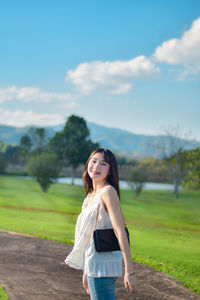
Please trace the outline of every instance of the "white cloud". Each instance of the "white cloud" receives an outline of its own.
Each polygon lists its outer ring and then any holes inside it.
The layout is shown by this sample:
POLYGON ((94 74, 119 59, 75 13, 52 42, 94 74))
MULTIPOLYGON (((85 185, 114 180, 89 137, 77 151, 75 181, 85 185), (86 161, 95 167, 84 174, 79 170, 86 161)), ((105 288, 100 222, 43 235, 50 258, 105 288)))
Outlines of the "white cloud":
POLYGON ((0 109, 0 123, 3 124, 7 125, 20 127, 32 125, 39 126, 53 125, 57 125, 65 122, 65 118, 62 116, 58 114, 39 114, 32 111, 23 111, 21 110, 11 111, 4 109, 0 109))
POLYGON ((154 54, 154 58, 159 62, 164 62, 173 65, 180 64, 184 65, 186 71, 184 71, 184 77, 188 73, 196 73, 200 71, 200 17, 194 21, 190 29, 184 33, 180 39, 176 39, 176 38, 163 42, 161 46, 157 47, 154 54))
POLYGON ((0 90, 0 103, 6 102, 11 100, 16 99, 20 100, 24 102, 29 102, 34 101, 45 102, 47 103, 53 100, 65 101, 69 101, 72 97, 70 93, 62 94, 52 93, 42 92, 39 88, 33 87, 26 87, 18 88, 15 86, 10 86, 12 87, 1 89, 0 90))
POLYGON ((144 56, 139 56, 127 61, 118 61, 110 62, 94 61, 90 63, 81 63, 76 69, 67 71, 66 80, 72 81, 73 84, 84 94, 88 94, 96 89, 100 89, 105 90, 109 93, 114 94, 123 94, 128 92, 132 88, 132 84, 130 81, 138 78, 151 77, 159 73, 159 68, 154 65, 149 59, 144 56))

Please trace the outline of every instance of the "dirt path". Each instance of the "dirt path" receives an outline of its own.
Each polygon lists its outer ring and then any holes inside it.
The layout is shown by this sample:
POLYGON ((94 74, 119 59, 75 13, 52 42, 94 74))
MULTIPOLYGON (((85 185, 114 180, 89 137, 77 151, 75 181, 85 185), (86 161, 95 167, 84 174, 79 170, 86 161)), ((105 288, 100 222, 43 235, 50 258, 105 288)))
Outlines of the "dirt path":
MULTIPOLYGON (((6 288, 10 300, 63 300, 90 299, 82 287, 81 281, 82 273, 78 270, 67 267, 63 261, 73 246, 23 235, 11 233, 4 231, 0 231, 0 284, 6 288)), ((158 272, 149 267, 135 263, 135 269, 137 276, 137 292, 133 295, 128 294, 124 288, 122 279, 118 279, 116 288, 117 300, 124 300, 128 299, 141 300, 200 300, 200 297, 194 294, 180 284, 168 275, 158 272)))

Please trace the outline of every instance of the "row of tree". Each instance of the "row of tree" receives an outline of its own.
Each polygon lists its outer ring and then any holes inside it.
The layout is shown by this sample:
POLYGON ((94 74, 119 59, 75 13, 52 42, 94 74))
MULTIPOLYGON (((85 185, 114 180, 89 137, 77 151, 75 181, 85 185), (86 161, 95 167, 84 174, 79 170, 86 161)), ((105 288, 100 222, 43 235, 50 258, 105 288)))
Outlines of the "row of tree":
MULTIPOLYGON (((26 166, 29 174, 39 182, 43 191, 47 191, 51 183, 55 181, 62 168, 70 166, 72 171, 72 185, 74 182, 74 173, 78 166, 85 163, 90 153, 95 149, 99 147, 99 143, 93 143, 89 136, 89 131, 86 121, 80 117, 73 115, 67 119, 64 129, 56 133, 53 137, 49 139, 44 128, 31 128, 28 133, 21 138, 19 145, 14 146, 5 144, 0 141, 0 173, 4 173, 7 163, 15 164, 19 163, 26 166)), ((174 192, 177 198, 179 194, 179 187, 180 183, 187 188, 200 189, 200 147, 189 151, 183 151, 186 141, 181 139, 175 134, 167 134, 168 141, 166 144, 166 137, 161 139, 160 144, 153 147, 159 152, 160 158, 145 158, 140 160, 132 159, 128 159, 125 157, 117 157, 119 166, 127 166, 130 175, 128 180, 129 184, 134 190, 137 195, 140 193, 145 182, 154 179, 155 175, 161 178, 165 181, 174 180, 174 192)))
POLYGON ((44 128, 35 129, 30 135, 22 136, 19 147, 26 163, 28 161, 27 165, 28 173, 38 181, 43 191, 46 192, 51 184, 59 175, 61 168, 66 166, 70 166, 72 170, 72 184, 74 184, 74 174, 77 167, 81 164, 85 163, 90 153, 95 149, 99 147, 99 143, 93 143, 89 137, 89 130, 85 120, 79 116, 71 115, 68 119, 62 131, 58 132, 47 142, 44 128))
POLYGON ((90 153, 95 149, 99 147, 99 143, 93 143, 88 135, 90 134, 85 120, 79 116, 71 115, 67 120, 63 130, 56 133, 53 137, 49 139, 44 128, 30 128, 27 134, 21 137, 19 145, 15 146, 7 145, 1 142, 0 143, 0 173, 4 173, 8 163, 25 165, 29 175, 36 179, 44 192, 48 191, 49 186, 57 179, 61 170, 65 167, 71 167, 72 173, 72 184, 74 184, 74 172, 79 165, 85 163, 90 153))
POLYGON ((150 171, 157 169, 157 175, 164 176, 173 179, 174 189, 174 193, 178 199, 179 195, 179 190, 180 184, 187 189, 200 189, 200 147, 192 150, 185 151, 182 144, 182 141, 178 140, 177 137, 172 135, 170 138, 170 144, 169 142, 166 149, 162 143, 158 146, 163 148, 160 153, 162 157, 161 159, 149 158, 138 161, 132 171, 130 175, 130 179, 128 182, 131 188, 135 191, 136 195, 139 195, 147 179, 150 171))

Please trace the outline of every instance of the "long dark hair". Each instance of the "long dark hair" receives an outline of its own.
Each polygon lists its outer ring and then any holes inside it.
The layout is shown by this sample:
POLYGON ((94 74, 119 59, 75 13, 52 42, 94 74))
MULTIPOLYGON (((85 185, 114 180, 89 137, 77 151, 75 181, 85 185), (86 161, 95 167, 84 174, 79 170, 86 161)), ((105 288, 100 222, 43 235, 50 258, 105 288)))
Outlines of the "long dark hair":
POLYGON ((109 173, 107 177, 107 182, 115 188, 120 199, 119 181, 118 170, 118 166, 117 161, 114 155, 110 150, 102 148, 100 148, 98 149, 93 151, 89 157, 85 165, 82 178, 83 178, 83 182, 84 188, 86 192, 86 196, 89 192, 93 191, 93 185, 92 180, 89 175, 87 170, 89 162, 93 155, 97 153, 103 153, 105 161, 109 164, 110 168, 109 173))

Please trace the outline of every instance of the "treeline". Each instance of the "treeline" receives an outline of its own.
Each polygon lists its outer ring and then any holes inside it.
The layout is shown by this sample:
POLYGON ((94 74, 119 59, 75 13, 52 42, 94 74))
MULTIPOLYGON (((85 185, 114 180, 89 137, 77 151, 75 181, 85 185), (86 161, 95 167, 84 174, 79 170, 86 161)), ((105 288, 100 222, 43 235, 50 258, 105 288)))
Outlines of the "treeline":
POLYGON ((145 158, 140 160, 132 161, 133 166, 129 176, 128 182, 130 186, 134 191, 136 195, 139 195, 143 187, 145 182, 164 182, 173 183, 174 187, 173 191, 177 198, 179 197, 179 188, 181 184, 185 189, 196 190, 200 189, 200 147, 197 148, 192 150, 184 151, 180 148, 176 151, 171 152, 167 155, 159 159, 150 157, 151 158, 145 158), (159 176, 161 180, 157 180, 159 176))
POLYGON ((55 134, 52 138, 48 139, 44 128, 31 128, 27 134, 21 137, 19 145, 16 146, 6 145, 1 142, 0 147, 0 173, 4 173, 8 164, 20 164, 21 167, 25 166, 27 171, 30 176, 37 180, 41 187, 43 192, 47 192, 49 187, 58 177, 61 170, 65 167, 70 167, 72 171, 72 184, 74 184, 74 173, 78 166, 85 163, 90 153, 96 148, 100 147, 98 143, 93 143, 89 137, 89 130, 85 120, 79 116, 71 115, 67 120, 63 129, 55 134))
MULTIPOLYGON (((43 191, 46 192, 51 184, 55 181, 61 173, 66 176, 64 173, 67 167, 71 169, 72 185, 74 182, 75 171, 85 163, 90 153, 101 145, 90 140, 90 133, 85 120, 79 116, 71 115, 67 120, 62 131, 57 132, 52 138, 48 137, 44 128, 30 128, 26 135, 21 137, 19 145, 10 145, 0 142, 0 174, 4 174, 8 165, 18 165, 20 169, 25 169, 28 174, 38 181, 43 191)), ((120 178, 126 180, 138 196, 141 191, 145 182, 163 182, 174 183, 174 193, 178 198, 179 192, 179 185, 181 184, 188 189, 200 189, 200 147, 189 151, 183 151, 183 148, 176 136, 170 135, 170 143, 166 147, 162 140, 159 145, 160 149, 160 158, 150 157, 141 159, 127 158, 116 154, 119 166, 119 170, 120 178), (170 149, 169 145, 172 145, 170 149)))

